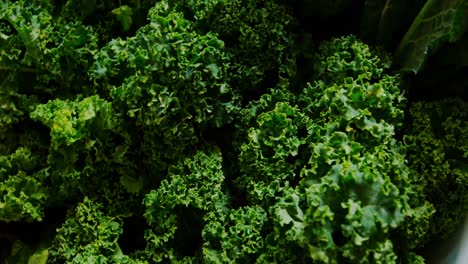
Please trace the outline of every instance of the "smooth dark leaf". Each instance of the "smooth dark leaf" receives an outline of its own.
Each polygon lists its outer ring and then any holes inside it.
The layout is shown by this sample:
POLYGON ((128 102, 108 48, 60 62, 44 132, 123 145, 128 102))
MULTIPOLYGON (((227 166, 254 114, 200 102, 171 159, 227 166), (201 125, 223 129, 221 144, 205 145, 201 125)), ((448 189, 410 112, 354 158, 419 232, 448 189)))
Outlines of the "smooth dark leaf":
POLYGON ((464 0, 428 0, 401 41, 396 53, 397 64, 401 66, 401 71, 411 71, 417 74, 422 68, 427 56, 431 54, 445 42, 454 42, 461 36, 466 29, 466 21, 468 9, 468 2, 464 0))

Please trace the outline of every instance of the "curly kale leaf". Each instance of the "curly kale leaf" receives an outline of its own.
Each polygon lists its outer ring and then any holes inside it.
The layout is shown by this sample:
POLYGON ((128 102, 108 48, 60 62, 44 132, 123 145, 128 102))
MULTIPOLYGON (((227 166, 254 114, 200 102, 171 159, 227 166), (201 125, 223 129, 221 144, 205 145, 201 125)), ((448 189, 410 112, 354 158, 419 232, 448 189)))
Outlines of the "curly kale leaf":
POLYGON ((349 148, 350 143, 344 133, 336 132, 331 137, 328 142, 324 142, 317 146, 310 159, 312 170, 307 169, 302 172, 306 175, 300 186, 293 190, 286 191, 281 201, 275 205, 277 232, 285 234, 287 240, 296 242, 308 252, 310 257, 320 263, 339 263, 343 262, 358 263, 376 263, 373 261, 382 261, 382 263, 393 263, 396 258, 389 235, 391 230, 402 224, 404 217, 405 195, 391 179, 404 176, 408 172, 389 165, 396 157, 403 163, 403 158, 396 153, 384 148, 367 151, 355 143, 352 149, 349 148), (323 155, 322 147, 337 154, 323 155), (319 165, 312 165, 316 160, 319 165))
POLYGON ((85 79, 82 78, 90 64, 93 54, 97 49, 97 36, 92 29, 77 21, 67 22, 61 17, 53 17, 53 7, 49 1, 41 1, 17 1, 1 2, 0 7, 0 20, 7 25, 2 28, 0 42, 5 49, 0 54, 0 70, 14 71, 18 74, 30 73, 39 83, 34 84, 49 94, 57 87, 40 87, 40 83, 48 85, 51 81, 61 84, 61 89, 56 89, 59 93, 71 96, 70 92, 83 91, 87 90, 85 79))
POLYGON ((422 186, 421 192, 425 199, 434 205, 435 213, 430 217, 428 231, 419 235, 419 246, 437 236, 445 237, 451 234, 466 215, 468 208, 468 196, 467 192, 468 182, 468 104, 458 99, 445 99, 440 101, 428 102, 418 102, 413 104, 410 110, 412 122, 405 138, 408 150, 408 163, 410 167, 419 177, 415 184, 422 186))
POLYGON ((254 202, 267 201, 272 202, 284 186, 297 180, 296 172, 300 167, 301 154, 299 150, 305 143, 305 137, 313 127, 312 121, 295 106, 291 106, 294 96, 287 91, 278 89, 262 96, 258 101, 254 101, 241 111, 242 116, 240 130, 238 135, 239 141, 237 146, 239 153, 238 160, 241 174, 236 180, 236 184, 241 188, 245 188, 247 192, 249 201, 254 202))
POLYGON ((183 259, 188 261, 192 257, 186 256, 185 251, 196 251, 199 245, 193 243, 200 239, 204 223, 225 219, 228 213, 227 207, 227 198, 223 191, 224 176, 221 167, 222 158, 219 150, 213 150, 207 153, 199 151, 194 155, 184 159, 175 165, 170 167, 168 177, 161 182, 161 186, 147 194, 144 200, 146 208, 145 216, 152 229, 147 231, 146 238, 148 242, 146 251, 152 261, 159 262, 170 259, 183 259), (180 244, 190 244, 190 249, 180 248, 180 244))
POLYGON ((391 140, 395 133, 395 129, 401 128, 403 121, 403 110, 406 100, 403 93, 399 88, 399 75, 390 75, 386 73, 390 63, 388 55, 380 51, 373 50, 361 41, 352 36, 348 36, 321 43, 320 52, 316 57, 320 59, 316 64, 317 79, 313 84, 308 84, 300 98, 300 103, 311 118, 325 127, 326 131, 337 130, 350 133, 355 140, 366 145, 372 144, 376 146, 391 140))
POLYGON ((49 196, 48 188, 42 183, 34 173, 37 168, 39 158, 35 155, 27 148, 21 147, 10 155, 0 156, 0 220, 7 222, 14 221, 41 221, 44 216, 44 209, 49 196))
POLYGON ((155 5, 155 1, 149 0, 132 0, 110 1, 84 0, 70 0, 54 4, 56 9, 60 10, 60 16, 70 22, 79 21, 91 26, 97 32, 100 44, 107 43, 112 39, 123 35, 128 36, 132 34, 139 28, 147 23, 147 19, 148 10, 155 5))
POLYGON ((321 80, 327 83, 334 82, 340 82, 350 77, 354 79, 362 79, 366 81, 378 81, 386 72, 391 65, 390 55, 382 51, 374 49, 352 35, 343 37, 335 38, 328 41, 323 41, 319 47, 319 51, 316 55, 315 65, 316 79, 321 80))
MULTIPOLYGON (((34 5, 30 5, 25 1, 18 1, 10 3, 8 2, 3 2, 0 6, 2 20, 6 20, 16 31, 18 35, 3 35, 2 42, 9 44, 15 41, 21 42, 13 44, 20 44, 25 47, 26 51, 21 59, 24 64, 30 66, 38 59, 42 56, 46 55, 48 48, 45 46, 49 43, 53 42, 53 38, 47 38, 53 34, 52 16, 49 13, 51 6, 45 1, 35 1, 34 5), (40 9, 45 8, 47 11, 44 11, 40 9)), ((50 65, 50 61, 45 65, 46 66, 50 65)))
POLYGON ((126 192, 121 189, 129 189, 133 192, 137 192, 142 188, 138 186, 130 186, 129 182, 133 180, 139 181, 140 179, 136 174, 137 168, 129 152, 131 141, 128 134, 122 129, 120 117, 115 114, 111 104, 98 96, 91 96, 83 99, 78 99, 74 101, 56 99, 44 104, 38 105, 31 115, 33 119, 41 122, 50 128, 50 145, 47 157, 47 166, 38 172, 38 177, 51 186, 51 190, 60 201, 54 201, 60 203, 64 200, 75 199, 81 193, 95 198, 99 193, 103 197, 112 200, 112 196, 119 196, 126 192))
POLYGON ((22 147, 17 149, 14 153, 10 154, 11 155, 0 156, 0 180, 5 180, 11 175, 21 170, 27 172, 33 172, 36 166, 36 162, 38 158, 34 155, 31 152, 28 148, 22 147))
POLYGON ((92 96, 79 100, 73 101, 56 99, 45 104, 38 105, 35 110, 31 114, 31 119, 40 121, 51 129, 51 148, 56 149, 62 146, 68 146, 82 139, 91 137, 93 133, 97 133, 104 130, 112 130, 118 125, 111 104, 98 96, 92 96))
POLYGON ((184 19, 181 14, 172 12, 161 1, 149 13, 150 24, 139 29, 135 36, 125 40, 119 39, 114 39, 96 55, 96 60, 90 73, 90 77, 108 90, 111 97, 116 104, 126 110, 125 114, 137 120, 137 124, 141 125, 174 129, 180 123, 186 122, 191 124, 208 123, 218 126, 222 125, 229 117, 229 113, 234 107, 232 103, 233 95, 231 89, 225 81, 227 60, 226 55, 222 52, 224 44, 212 34, 202 35, 193 32, 190 22, 184 19))
POLYGON ((90 78, 108 92, 114 106, 127 121, 135 124, 135 128, 143 139, 142 148, 145 154, 145 164, 149 166, 151 172, 165 171, 170 164, 175 161, 192 146, 199 141, 200 129, 208 127, 220 127, 231 122, 238 108, 237 96, 228 83, 227 70, 229 63, 228 58, 224 51, 224 43, 211 33, 204 35, 199 34, 194 31, 190 22, 180 13, 173 12, 165 2, 160 2, 150 10, 149 17, 150 23, 138 30, 135 36, 123 40, 118 38, 111 41, 96 55, 96 60, 89 74, 90 78))
POLYGON ((133 12, 132 8, 126 5, 124 5, 111 11, 115 15, 117 19, 121 24, 124 32, 129 30, 131 26, 133 21, 132 18, 133 12))
POLYGON ((264 232, 265 246, 256 261, 277 262, 293 261, 303 263, 311 260, 320 263, 396 263, 398 255, 393 234, 409 223, 425 223, 432 209, 429 204, 410 205, 411 198, 415 197, 415 190, 410 184, 412 180, 409 170, 405 164, 404 149, 395 139, 395 128, 402 127, 405 98, 399 88, 398 77, 387 74, 386 70, 390 64, 386 55, 372 49, 352 36, 326 41, 321 45, 315 83, 308 85, 299 96, 293 96, 281 90, 275 90, 250 103, 241 113, 243 125, 237 137, 237 147, 239 154, 240 175, 236 180, 239 188, 246 190, 249 204, 259 206, 267 212, 272 221, 264 232))
POLYGON ((46 264, 48 259, 49 253, 48 249, 42 245, 35 247, 31 247, 25 243, 19 240, 15 240, 12 245, 11 255, 6 259, 7 263, 21 263, 21 264, 25 263, 46 264))
POLYGON ((179 0, 174 3, 174 8, 183 12, 186 17, 194 21, 194 29, 201 32, 214 32, 226 43, 226 49, 230 59, 229 74, 232 86, 248 98, 248 93, 260 94, 265 92, 267 88, 273 87, 282 78, 292 78, 295 73, 295 63, 294 59, 296 50, 294 33, 297 23, 290 7, 277 1, 239 0, 230 1, 220 0, 203 1, 197 0, 179 0))
POLYGON ((118 238, 122 233, 122 229, 120 221, 114 217, 107 215, 102 205, 85 197, 83 201, 77 205, 74 211, 70 212, 64 224, 58 229, 51 248, 50 249, 50 255, 49 259, 50 263, 136 263, 145 263, 133 259, 123 254, 118 243, 118 238))
POLYGON ((12 175, 0 183, 0 220, 8 222, 13 221, 19 221, 23 220, 30 221, 41 221, 44 216, 44 208, 49 194, 47 188, 40 183, 37 179, 28 175, 24 171, 19 171, 16 175, 12 175))
POLYGON ((185 263, 189 261, 212 263, 237 263, 241 261, 251 262, 258 258, 264 247, 263 236, 262 232, 268 220, 267 212, 259 206, 246 206, 236 209, 229 208, 229 201, 224 189, 225 180, 221 165, 222 160, 220 150, 213 149, 205 152, 201 151, 189 156, 170 168, 167 179, 163 180, 159 188, 150 192, 144 200, 147 208, 145 216, 152 229, 146 232, 147 248, 141 253, 153 262, 163 262, 169 260, 173 263, 185 263), (182 246, 186 244, 189 248, 182 246))
POLYGON ((246 206, 235 210, 231 210, 228 217, 219 219, 218 221, 213 220, 208 223, 203 230, 203 237, 205 241, 203 249, 204 260, 208 263, 236 263, 243 262, 250 263, 255 261, 258 256, 263 250, 265 244, 262 232, 268 220, 267 213, 259 206, 246 206))

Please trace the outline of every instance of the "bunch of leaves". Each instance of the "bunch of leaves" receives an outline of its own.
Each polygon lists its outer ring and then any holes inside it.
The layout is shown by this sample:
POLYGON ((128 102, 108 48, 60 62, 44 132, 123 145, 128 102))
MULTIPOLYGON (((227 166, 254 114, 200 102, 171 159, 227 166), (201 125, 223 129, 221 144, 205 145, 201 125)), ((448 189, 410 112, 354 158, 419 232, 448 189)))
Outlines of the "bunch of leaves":
POLYGON ((305 137, 309 130, 313 129, 312 121, 295 106, 291 106, 295 97, 287 90, 279 89, 263 95, 260 99, 251 103, 241 111, 242 121, 239 126, 238 141, 238 158, 240 175, 234 180, 239 189, 246 191, 247 202, 264 204, 266 209, 269 204, 274 202, 282 187, 287 186, 289 182, 297 181, 297 172, 302 164, 303 153, 299 151, 300 147, 305 144, 305 137))
MULTIPOLYGON (((466 104, 460 101, 415 104, 411 111, 413 123, 406 132, 405 146, 395 139, 402 128, 406 100, 400 86, 400 77, 392 73, 390 55, 350 36, 323 42, 316 53, 307 35, 299 42, 296 15, 284 1, 200 0, 157 1, 141 0, 116 1, 74 0, 69 1, 20 0, 0 2, 0 222, 47 222, 47 209, 71 209, 52 240, 26 245, 12 235, 9 262, 64 263, 342 263, 423 263, 424 259, 410 251, 442 234, 450 232, 466 211, 466 110, 466 104), (224 135, 234 148, 207 146, 210 134, 235 127, 234 138, 224 135), (145 229, 144 246, 128 251, 118 239, 127 239, 126 234, 145 229), (148 226, 126 226, 128 217, 139 218, 148 226), (301 63, 295 61, 299 52, 308 61, 298 76, 296 72, 301 63), (310 76, 314 77, 306 86, 294 87, 310 76)), ((403 39, 397 52, 397 70, 420 72, 427 56, 449 41, 462 52, 464 45, 459 40, 466 26, 466 1, 414 1, 361 1, 365 4, 362 35, 388 48, 389 37, 399 32, 403 39), (408 13, 402 21, 394 19, 402 10, 408 13)), ((355 4, 348 0, 308 2, 321 17, 341 14, 355 4)), ((457 67, 464 69, 464 51, 457 67)))
POLYGON ((136 128, 140 129, 144 142, 143 147, 149 161, 156 170, 167 169, 167 162, 176 159, 185 149, 198 141, 197 134, 198 127, 219 127, 231 121, 233 112, 237 109, 236 95, 230 87, 227 78, 228 59, 223 50, 225 44, 212 34, 200 35, 193 30, 191 22, 183 18, 183 14, 174 12, 165 1, 156 4, 149 14, 150 23, 137 31, 136 35, 126 39, 115 38, 96 54, 96 60, 89 74, 90 78, 105 91, 119 113, 127 118, 128 122, 134 122, 136 128))
POLYGON ((133 163, 134 157, 129 150, 132 143, 122 126, 121 121, 112 108, 112 104, 97 96, 91 96, 83 99, 79 98, 74 101, 57 99, 37 106, 31 114, 32 119, 42 123, 50 128, 50 144, 46 155, 47 159, 43 167, 39 168, 36 173, 41 182, 50 188, 51 198, 48 203, 59 206, 65 203, 75 203, 83 194, 106 203, 113 203, 112 208, 121 213, 132 211, 127 207, 135 201, 135 197, 130 194, 140 191, 142 184, 135 186, 132 180, 138 182, 138 177, 134 177, 138 170, 137 165, 133 163))
POLYGON ((403 123, 404 108, 406 100, 404 93, 399 87, 399 75, 390 74, 389 68, 391 64, 389 55, 380 50, 374 50, 353 36, 337 38, 327 42, 323 42, 319 49, 315 66, 316 70, 316 80, 305 88, 300 100, 307 114, 317 123, 334 130, 347 132, 354 140, 369 147, 385 144, 392 140, 396 129, 400 128, 403 123))
POLYGON ((123 254, 118 244, 118 238, 122 233, 121 222, 117 218, 107 215, 102 205, 85 197, 83 201, 79 203, 74 211, 70 211, 66 221, 57 231, 57 234, 54 239, 53 244, 49 250, 49 258, 47 263, 126 263, 130 264, 143 263, 128 256, 123 254))
POLYGON ((186 18, 194 22, 194 29, 200 32, 213 32, 226 43, 226 50, 230 58, 230 66, 228 70, 231 81, 231 85, 241 92, 246 102, 252 95, 260 95, 266 92, 266 88, 274 87, 281 78, 294 78, 296 69, 294 60, 296 54, 295 35, 297 23, 291 8, 281 1, 241 0, 230 1, 220 0, 203 1, 195 0, 179 0, 174 2, 175 9, 183 11, 186 18))
POLYGON ((226 217, 227 209, 227 197, 223 194, 222 187, 224 177, 221 167, 222 158, 219 150, 214 150, 207 153, 200 151, 182 160, 178 164, 171 166, 166 179, 161 182, 161 186, 147 194, 144 203, 147 208, 145 216, 152 229, 147 232, 145 236, 148 243, 146 251, 153 262, 171 261, 175 262, 179 260, 183 262, 194 261, 197 257, 201 257, 197 243, 201 240, 201 230, 204 224, 217 219, 226 217))
POLYGON ((0 156, 0 220, 5 222, 16 221, 41 221, 44 216, 44 208, 49 195, 48 189, 38 178, 35 172, 39 158, 35 155, 26 147, 22 147, 17 149, 13 154, 0 156))
POLYGON ((460 99, 445 99, 440 101, 414 103, 410 109, 411 121, 405 140, 408 150, 407 158, 409 166, 420 177, 415 184, 422 187, 421 192, 425 199, 434 205, 435 213, 431 216, 429 229, 422 236, 419 246, 423 246, 427 242, 439 237, 444 238, 452 234, 465 217, 468 209, 468 196, 467 192, 468 182, 468 104, 460 99))
POLYGON ((2 220, 7 221, 42 221, 44 210, 49 204, 50 198, 55 197, 51 192, 54 188, 43 176, 42 170, 45 166, 48 146, 47 136, 43 127, 30 121, 29 115, 39 103, 48 100, 53 92, 57 96, 74 97, 76 93, 87 92, 86 79, 82 77, 87 68, 93 52, 96 48, 96 37, 91 28, 85 26, 79 22, 67 22, 60 17, 53 17, 53 6, 50 1, 9 1, 0 3, 0 44, 2 48, 0 52, 0 75, 2 76, 0 96, 2 106, 0 111, 0 128, 2 141, 2 169, 6 170, 1 180, 4 204, 2 220), (21 156, 34 166, 23 165, 9 168, 21 156))
POLYGON ((247 200, 250 205, 259 205, 269 213, 269 227, 265 237, 266 245, 258 260, 270 263, 292 261, 304 263, 307 259, 322 263, 395 263, 400 256, 394 247, 392 232, 409 221, 423 222, 431 212, 431 205, 424 204, 415 209, 408 204, 413 193, 409 171, 405 164, 402 146, 394 139, 396 130, 402 126, 405 99, 398 86, 398 77, 387 73, 390 63, 387 56, 379 51, 374 51, 353 36, 340 38, 336 38, 322 44, 316 65, 316 80, 307 86, 301 94, 295 98, 286 92, 276 90, 251 103, 242 113, 244 131, 239 134, 238 144, 240 175, 236 181, 240 188, 247 190, 247 200))
POLYGON ((86 92, 89 88, 86 81, 83 77, 92 60, 92 55, 97 49, 97 36, 91 28, 78 21, 67 22, 63 17, 54 17, 53 6, 50 1, 40 0, 33 1, 7 1, 0 4, 1 37, 0 41, 2 48, 0 55, 0 73, 14 75, 20 78, 28 78, 37 81, 28 84, 34 87, 33 91, 40 94, 56 92, 64 96, 72 96, 77 93, 86 92))
POLYGON ((221 152, 217 149, 207 149, 194 153, 170 167, 168 177, 162 181, 161 186, 147 194, 145 200, 146 210, 145 217, 152 228, 146 232, 147 248, 137 254, 148 261, 157 263, 161 262, 182 263, 192 262, 221 263, 238 263, 242 261, 253 262, 263 250, 264 245, 262 233, 263 227, 267 220, 267 213, 260 206, 244 206, 237 209, 232 208, 224 186, 226 180, 223 173, 221 152))
POLYGON ((206 242, 203 251, 205 261, 209 263, 237 263, 242 262, 249 263, 254 262, 259 260, 258 256, 263 253, 266 245, 263 234, 265 229, 268 225, 268 214, 262 207, 253 205, 254 206, 244 206, 237 209, 231 209, 228 216, 224 218, 219 218, 207 224, 203 231, 203 236, 206 242))

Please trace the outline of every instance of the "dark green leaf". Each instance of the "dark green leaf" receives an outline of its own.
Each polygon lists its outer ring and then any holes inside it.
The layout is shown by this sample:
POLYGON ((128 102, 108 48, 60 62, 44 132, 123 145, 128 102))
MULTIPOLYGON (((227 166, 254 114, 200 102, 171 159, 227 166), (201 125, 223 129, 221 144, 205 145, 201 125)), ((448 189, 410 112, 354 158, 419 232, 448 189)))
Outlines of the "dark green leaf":
POLYGON ((411 71, 415 73, 419 72, 423 66, 427 56, 431 54, 445 42, 454 42, 461 36, 466 29, 467 23, 468 2, 464 0, 428 0, 401 41, 396 53, 396 57, 400 66, 402 71, 411 71))

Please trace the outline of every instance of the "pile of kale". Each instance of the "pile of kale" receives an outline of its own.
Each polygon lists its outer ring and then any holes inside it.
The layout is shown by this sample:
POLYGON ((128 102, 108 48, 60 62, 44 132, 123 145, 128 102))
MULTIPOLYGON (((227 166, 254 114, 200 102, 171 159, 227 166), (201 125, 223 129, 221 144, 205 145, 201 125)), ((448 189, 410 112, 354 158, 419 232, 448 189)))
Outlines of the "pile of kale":
POLYGON ((67 0, 0 1, 0 261, 7 263, 417 263, 425 263, 423 249, 433 241, 449 237, 468 212, 468 151, 467 54, 468 2, 464 0, 311 1, 253 0, 67 0))

